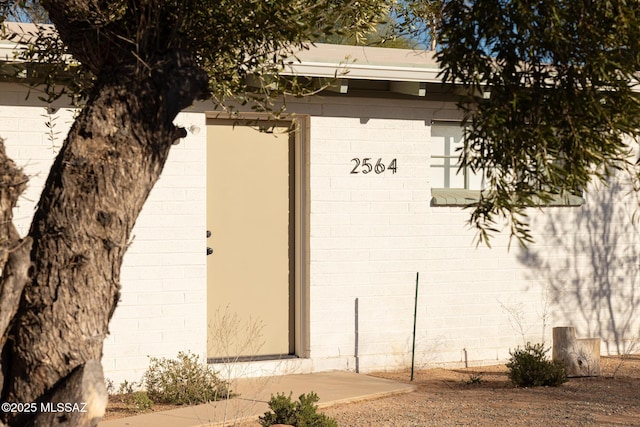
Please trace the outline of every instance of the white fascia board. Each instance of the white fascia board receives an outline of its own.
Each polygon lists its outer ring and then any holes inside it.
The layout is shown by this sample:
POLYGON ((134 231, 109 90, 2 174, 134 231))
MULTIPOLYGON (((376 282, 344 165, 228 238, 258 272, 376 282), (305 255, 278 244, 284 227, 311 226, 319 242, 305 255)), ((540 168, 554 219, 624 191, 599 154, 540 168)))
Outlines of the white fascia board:
POLYGON ((382 80, 404 82, 442 83, 442 79, 438 77, 440 70, 438 69, 376 65, 366 65, 350 63, 308 62, 302 62, 300 63, 292 63, 286 64, 282 74, 293 76, 331 78, 340 78, 370 80, 382 80))
MULTIPOLYGON (((2 37, 2 30, 4 30, 9 34, 14 34, 17 36, 12 40, 0 38, 0 61, 17 63, 26 62, 16 57, 20 54, 22 49, 26 48, 31 41, 34 40, 39 29, 52 33, 56 31, 53 25, 45 24, 39 25, 28 23, 3 22, 0 26, 0 37, 2 37)), ((64 56, 70 59, 70 57, 64 56)))
POLYGON ((20 44, 12 42, 5 40, 0 40, 0 61, 13 62, 20 62, 14 56, 19 52, 20 48, 20 44))
POLYGON ((22 39, 26 41, 31 38, 30 33, 37 31, 37 26, 33 24, 23 23, 5 22, 0 25, 0 37, 3 37, 4 31, 10 34, 19 34, 20 36, 12 40, 0 38, 0 61, 21 62, 15 59, 18 53, 19 55, 20 50, 26 46, 22 39))

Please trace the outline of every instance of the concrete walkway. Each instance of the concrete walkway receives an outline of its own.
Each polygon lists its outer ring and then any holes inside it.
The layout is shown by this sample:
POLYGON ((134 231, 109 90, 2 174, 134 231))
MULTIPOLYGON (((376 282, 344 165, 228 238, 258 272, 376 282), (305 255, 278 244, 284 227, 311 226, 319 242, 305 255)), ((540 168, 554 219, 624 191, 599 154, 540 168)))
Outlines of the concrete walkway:
POLYGON ((235 381, 231 388, 240 395, 230 400, 177 409, 163 412, 159 412, 101 422, 98 427, 184 427, 227 426, 239 421, 255 421, 269 409, 267 403, 271 395, 279 393, 292 394, 292 400, 296 400, 301 394, 313 391, 320 397, 319 407, 324 407, 336 404, 369 399, 388 395, 411 392, 415 389, 412 385, 350 372, 330 372, 323 373, 242 379, 235 381))

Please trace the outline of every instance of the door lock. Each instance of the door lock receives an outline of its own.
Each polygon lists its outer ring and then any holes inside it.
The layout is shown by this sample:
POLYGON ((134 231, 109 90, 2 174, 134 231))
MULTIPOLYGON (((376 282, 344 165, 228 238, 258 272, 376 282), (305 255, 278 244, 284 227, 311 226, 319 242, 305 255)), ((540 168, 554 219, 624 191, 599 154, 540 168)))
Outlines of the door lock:
MULTIPOLYGON (((213 253, 213 249, 211 247, 207 247, 206 252, 207 256, 212 254, 213 253)), ((206 237, 209 238, 210 238, 212 234, 210 230, 207 230, 206 233, 206 237)))

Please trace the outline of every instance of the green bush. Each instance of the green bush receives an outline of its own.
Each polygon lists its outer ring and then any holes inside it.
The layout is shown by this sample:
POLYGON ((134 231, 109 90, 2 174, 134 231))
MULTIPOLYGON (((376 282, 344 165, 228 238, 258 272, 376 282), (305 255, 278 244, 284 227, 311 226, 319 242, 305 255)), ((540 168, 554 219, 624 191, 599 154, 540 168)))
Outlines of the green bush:
POLYGON ((132 411, 137 412, 143 412, 148 410, 152 408, 154 404, 153 402, 145 391, 134 391, 134 392, 122 395, 122 400, 132 411))
POLYGON ((308 394, 303 394, 299 396, 299 400, 295 402, 291 401, 291 394, 287 397, 283 394, 272 395, 269 404, 271 411, 266 412, 263 416, 259 417, 259 422, 262 427, 267 427, 276 424, 288 424, 297 427, 338 427, 337 422, 333 419, 323 414, 317 412, 317 403, 319 399, 316 393, 311 392, 308 394))
POLYGON ((524 349, 517 348, 514 352, 510 351, 511 359, 506 365, 509 370, 508 375, 510 380, 518 386, 524 387, 547 386, 557 386, 567 381, 567 376, 563 363, 556 361, 549 361, 545 355, 550 349, 545 349, 543 344, 533 344, 527 343, 524 349))
POLYGON ((120 401, 125 405, 127 409, 135 413, 144 412, 152 408, 154 404, 145 391, 135 390, 141 384, 134 382, 130 382, 126 380, 120 384, 117 394, 115 391, 115 387, 112 380, 107 382, 108 386, 111 390, 110 394, 115 394, 115 399, 120 401))
POLYGON ((218 377, 217 373, 209 369, 207 365, 200 362, 197 355, 189 353, 180 352, 176 359, 168 359, 150 358, 150 366, 144 376, 144 383, 148 395, 154 402, 172 404, 195 404, 227 398, 233 396, 229 388, 229 384, 218 377))

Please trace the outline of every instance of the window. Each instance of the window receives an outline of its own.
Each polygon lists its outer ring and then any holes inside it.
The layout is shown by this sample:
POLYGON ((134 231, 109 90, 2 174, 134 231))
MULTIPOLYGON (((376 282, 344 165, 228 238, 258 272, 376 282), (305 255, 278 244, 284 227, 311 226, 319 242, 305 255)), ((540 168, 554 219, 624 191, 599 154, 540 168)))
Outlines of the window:
MULTIPOLYGON (((460 169, 459 155, 464 143, 464 128, 460 122, 450 121, 434 121, 431 125, 431 153, 430 176, 432 199, 432 206, 464 206, 479 201, 481 191, 485 188, 482 173, 475 173, 467 168, 460 169)), ((584 203, 584 199, 579 194, 558 196, 546 205, 557 206, 578 206, 584 203)))
POLYGON ((459 157, 464 141, 464 129, 459 122, 433 121, 431 127, 431 154, 430 175, 432 198, 432 206, 452 206, 467 205, 478 200, 480 196, 480 192, 483 188, 482 174, 476 174, 467 168, 460 169, 459 157))
POLYGON ((431 128, 431 188, 447 189, 482 190, 482 175, 474 173, 467 169, 459 170, 459 159, 460 151, 463 147, 464 135, 464 128, 457 122, 433 122, 431 128))

